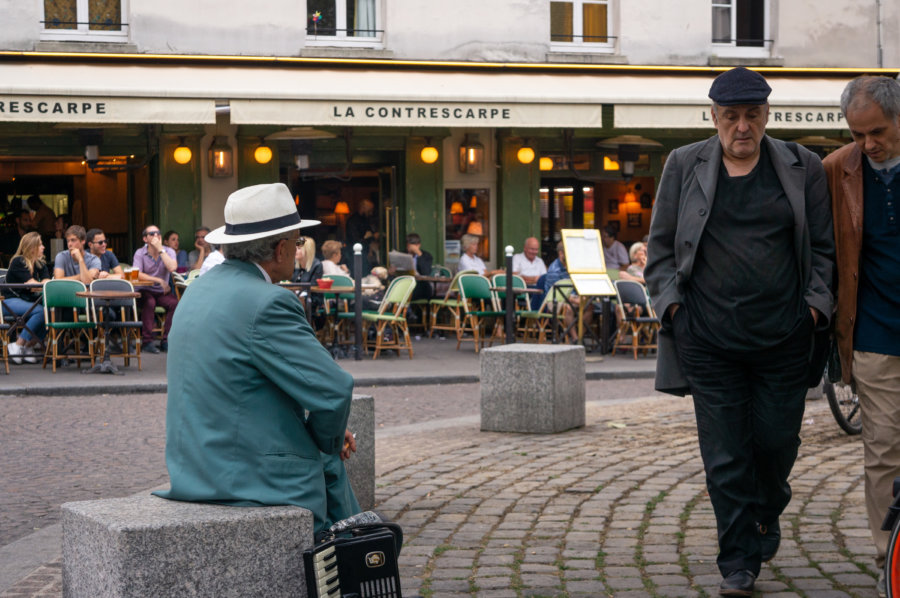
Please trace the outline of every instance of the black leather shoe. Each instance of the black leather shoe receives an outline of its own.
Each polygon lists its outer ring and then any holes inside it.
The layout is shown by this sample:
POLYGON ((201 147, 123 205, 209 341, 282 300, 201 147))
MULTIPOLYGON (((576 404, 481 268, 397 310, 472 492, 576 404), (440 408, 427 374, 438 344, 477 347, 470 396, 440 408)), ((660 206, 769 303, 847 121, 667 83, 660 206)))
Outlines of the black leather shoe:
POLYGON ((760 540, 761 554, 761 562, 769 562, 776 554, 780 545, 781 533, 779 520, 776 520, 769 524, 757 524, 757 528, 761 536, 760 540))
POLYGON ((144 345, 142 350, 147 353, 156 354, 160 353, 160 348, 152 341, 145 344, 144 345))
POLYGON ((750 570, 740 570, 729 573, 720 584, 719 595, 724 596, 730 596, 747 597, 752 596, 756 576, 750 570))

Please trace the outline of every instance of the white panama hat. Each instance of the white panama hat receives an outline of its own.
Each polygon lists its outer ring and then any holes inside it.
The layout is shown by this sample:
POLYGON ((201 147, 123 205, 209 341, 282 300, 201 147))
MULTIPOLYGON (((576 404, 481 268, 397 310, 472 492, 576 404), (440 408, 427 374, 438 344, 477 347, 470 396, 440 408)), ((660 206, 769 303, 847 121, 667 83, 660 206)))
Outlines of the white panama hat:
POLYGON ((321 221, 301 219, 288 187, 281 183, 271 183, 252 186, 239 189, 228 197, 224 211, 225 225, 207 233, 206 242, 217 245, 243 242, 276 235, 292 230, 318 225, 321 221))

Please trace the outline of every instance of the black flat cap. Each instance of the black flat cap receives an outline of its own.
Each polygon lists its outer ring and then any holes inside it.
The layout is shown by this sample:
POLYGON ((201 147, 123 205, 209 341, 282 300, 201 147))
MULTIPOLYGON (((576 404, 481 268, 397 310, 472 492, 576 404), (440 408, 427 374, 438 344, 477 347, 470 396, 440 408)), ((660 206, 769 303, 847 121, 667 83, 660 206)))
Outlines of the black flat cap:
POLYGON ((765 79, 761 74, 743 67, 736 67, 717 76, 710 87, 709 96, 716 104, 724 106, 739 105, 760 105, 766 103, 771 90, 765 79))

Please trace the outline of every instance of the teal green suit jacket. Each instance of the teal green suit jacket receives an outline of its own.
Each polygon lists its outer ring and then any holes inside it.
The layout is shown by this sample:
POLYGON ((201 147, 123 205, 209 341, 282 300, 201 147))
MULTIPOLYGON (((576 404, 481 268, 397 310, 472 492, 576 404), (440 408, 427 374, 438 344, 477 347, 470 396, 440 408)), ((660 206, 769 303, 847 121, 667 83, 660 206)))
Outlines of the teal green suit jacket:
POLYGON ((252 263, 228 260, 194 281, 185 292, 173 317, 167 363, 168 388, 166 458, 172 489, 158 494, 165 498, 246 506, 271 505, 299 505, 314 512, 316 532, 359 511, 340 458, 352 398, 353 378, 340 368, 318 341, 294 293, 266 281, 261 271, 252 263))

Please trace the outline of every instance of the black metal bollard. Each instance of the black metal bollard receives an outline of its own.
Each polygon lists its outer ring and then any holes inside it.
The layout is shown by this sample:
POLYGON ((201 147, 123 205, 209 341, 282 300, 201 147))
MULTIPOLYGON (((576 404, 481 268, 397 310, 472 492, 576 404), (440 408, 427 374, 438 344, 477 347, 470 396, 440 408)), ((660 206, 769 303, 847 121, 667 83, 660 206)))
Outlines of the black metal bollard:
POLYGON ((354 259, 354 315, 355 329, 354 360, 362 360, 362 290, 361 286, 362 272, 362 246, 359 242, 353 245, 354 259))
POLYGON ((505 316, 506 343, 510 344, 515 342, 515 307, 513 291, 513 269, 512 265, 514 248, 510 245, 505 247, 506 261, 506 277, 505 316))

